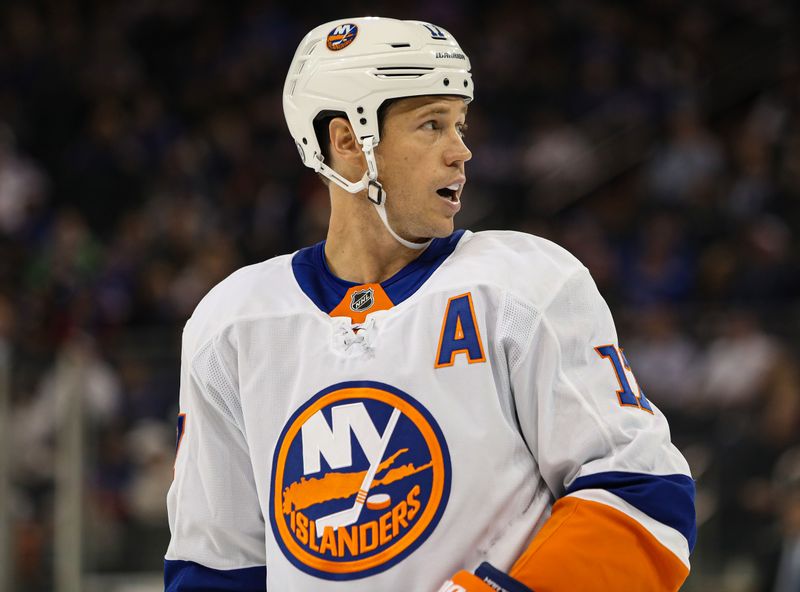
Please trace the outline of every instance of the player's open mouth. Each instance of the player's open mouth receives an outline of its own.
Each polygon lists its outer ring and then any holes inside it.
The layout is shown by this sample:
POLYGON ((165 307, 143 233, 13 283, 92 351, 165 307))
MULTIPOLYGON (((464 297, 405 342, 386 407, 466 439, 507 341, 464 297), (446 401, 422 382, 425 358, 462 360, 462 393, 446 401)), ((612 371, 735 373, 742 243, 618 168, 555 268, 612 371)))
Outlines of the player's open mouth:
POLYGON ((437 190, 436 193, 440 196, 453 202, 458 202, 460 190, 462 186, 460 183, 455 183, 448 186, 437 190))

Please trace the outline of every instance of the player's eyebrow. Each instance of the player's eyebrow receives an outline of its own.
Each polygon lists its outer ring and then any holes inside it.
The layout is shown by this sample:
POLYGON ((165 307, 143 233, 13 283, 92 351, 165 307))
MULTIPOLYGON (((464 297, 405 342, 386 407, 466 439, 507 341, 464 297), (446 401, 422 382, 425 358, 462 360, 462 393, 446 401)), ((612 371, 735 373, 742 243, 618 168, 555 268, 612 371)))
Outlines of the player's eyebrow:
MULTIPOLYGON (((434 104, 432 105, 420 107, 416 115, 420 117, 431 115, 447 115, 451 113, 451 110, 445 107, 441 104, 434 104)), ((461 112, 462 114, 466 115, 468 107, 466 103, 462 103, 461 112)))

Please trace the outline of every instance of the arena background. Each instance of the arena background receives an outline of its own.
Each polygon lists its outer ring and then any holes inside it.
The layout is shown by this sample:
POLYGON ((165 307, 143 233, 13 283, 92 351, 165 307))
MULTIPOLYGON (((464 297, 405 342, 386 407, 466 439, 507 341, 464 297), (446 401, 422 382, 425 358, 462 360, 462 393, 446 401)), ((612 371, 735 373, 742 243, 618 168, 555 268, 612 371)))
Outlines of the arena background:
POLYGON ((333 18, 373 14, 431 21, 453 32, 472 59, 477 98, 470 108, 468 143, 474 152, 458 227, 517 229, 551 238, 573 251, 590 269, 617 319, 621 342, 645 392, 670 417, 674 440, 690 461, 698 486, 699 538, 685 591, 796 592, 800 589, 800 389, 797 370, 800 329, 800 70, 797 3, 774 0, 594 2, 588 0, 463 2, 453 0, 358 3, 168 0, 4 1, 0 6, 0 585, 1 591, 157 591, 168 534, 164 496, 171 480, 177 405, 180 331, 199 298, 234 269, 323 239, 329 210, 325 188, 300 162, 283 120, 280 91, 293 51, 306 30, 333 18))

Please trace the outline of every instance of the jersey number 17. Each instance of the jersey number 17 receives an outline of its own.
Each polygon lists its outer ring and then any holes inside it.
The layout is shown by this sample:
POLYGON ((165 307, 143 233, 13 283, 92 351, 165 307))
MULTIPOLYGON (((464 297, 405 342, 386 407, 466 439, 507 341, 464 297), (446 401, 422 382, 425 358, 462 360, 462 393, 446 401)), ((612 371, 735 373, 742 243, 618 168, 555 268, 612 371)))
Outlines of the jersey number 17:
POLYGON ((612 344, 595 347, 595 351, 603 358, 608 360, 611 364, 615 373, 620 387, 616 392, 620 405, 624 407, 635 407, 652 414, 653 410, 651 405, 645 396, 634 376, 629 364, 625 356, 622 348, 612 344), (629 374, 636 387, 636 393, 632 388, 628 376, 629 374))

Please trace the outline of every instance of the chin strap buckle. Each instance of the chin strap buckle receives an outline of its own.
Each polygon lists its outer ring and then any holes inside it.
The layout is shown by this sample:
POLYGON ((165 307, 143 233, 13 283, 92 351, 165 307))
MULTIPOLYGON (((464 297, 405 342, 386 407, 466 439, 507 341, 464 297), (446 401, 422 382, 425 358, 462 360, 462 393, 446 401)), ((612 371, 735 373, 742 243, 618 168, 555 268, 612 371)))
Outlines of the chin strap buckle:
POLYGON ((367 195, 369 200, 376 205, 380 206, 384 201, 386 195, 380 183, 374 180, 370 180, 368 184, 368 188, 367 195))

